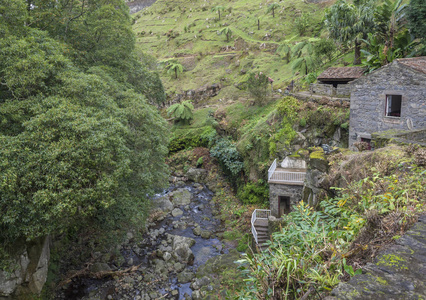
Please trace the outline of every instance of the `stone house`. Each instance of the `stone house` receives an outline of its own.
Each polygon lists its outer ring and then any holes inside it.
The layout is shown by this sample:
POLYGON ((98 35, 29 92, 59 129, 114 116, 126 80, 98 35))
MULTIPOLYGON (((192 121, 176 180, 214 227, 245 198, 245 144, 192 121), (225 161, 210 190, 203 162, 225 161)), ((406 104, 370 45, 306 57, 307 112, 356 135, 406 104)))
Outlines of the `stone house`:
POLYGON ((426 57, 417 57, 411 58, 398 59, 387 65, 375 71, 352 82, 352 89, 350 101, 350 117, 349 140, 349 147, 352 147, 355 142, 364 141, 370 144, 372 138, 371 133, 393 130, 409 130, 426 128, 426 57))
POLYGON ((311 93, 314 94, 330 96, 346 97, 350 97, 350 86, 348 83, 363 76, 364 70, 362 67, 330 67, 322 73, 317 77, 318 83, 314 84, 311 84, 310 89, 311 93))
POLYGON ((279 217, 290 212, 292 206, 297 204, 302 198, 302 193, 307 169, 305 160, 287 157, 286 157, 280 165, 277 165, 276 159, 268 171, 269 194, 271 215, 279 217))

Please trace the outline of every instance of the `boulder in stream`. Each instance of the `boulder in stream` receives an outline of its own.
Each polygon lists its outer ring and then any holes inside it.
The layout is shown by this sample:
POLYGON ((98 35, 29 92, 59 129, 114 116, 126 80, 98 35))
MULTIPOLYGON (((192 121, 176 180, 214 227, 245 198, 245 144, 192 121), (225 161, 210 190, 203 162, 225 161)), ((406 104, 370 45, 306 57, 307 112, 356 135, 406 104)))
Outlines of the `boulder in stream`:
POLYGON ((190 168, 187 173, 186 175, 189 180, 198 183, 203 183, 205 180, 207 176, 207 170, 203 169, 194 168, 190 168))
POLYGON ((167 213, 173 210, 174 207, 172 202, 169 200, 169 196, 167 195, 163 196, 154 200, 154 205, 157 209, 158 208, 167 213))
POLYGON ((184 188, 179 188, 171 194, 172 200, 174 205, 176 206, 180 206, 189 205, 191 201, 191 192, 184 188))

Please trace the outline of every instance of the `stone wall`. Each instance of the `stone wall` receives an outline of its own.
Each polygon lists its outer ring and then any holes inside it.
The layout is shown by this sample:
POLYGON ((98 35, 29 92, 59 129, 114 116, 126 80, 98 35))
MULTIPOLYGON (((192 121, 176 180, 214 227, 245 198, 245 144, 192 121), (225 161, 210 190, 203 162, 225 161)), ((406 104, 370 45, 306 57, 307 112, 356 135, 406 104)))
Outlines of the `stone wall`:
POLYGON ((296 205, 302 199, 302 195, 303 185, 291 185, 279 184, 269 183, 269 192, 270 208, 272 216, 278 217, 279 196, 283 196, 290 197, 290 206, 296 205))
POLYGON ((370 74, 352 82, 353 88, 350 101, 350 119, 349 142, 350 147, 356 142, 364 138, 371 139, 372 132, 379 132, 394 129, 399 130, 418 129, 426 127, 426 74, 412 70, 394 61, 394 62, 370 74), (389 117, 385 116, 386 98, 389 94, 402 96, 401 109, 401 117, 389 117))
POLYGON ((375 148, 385 147, 390 142, 399 144, 403 145, 412 144, 417 144, 421 146, 426 147, 426 128, 422 129, 409 131, 405 130, 392 130, 375 133, 372 133, 372 143, 375 148))
POLYGON ((38 294, 40 293, 47 278, 48 267, 50 256, 50 249, 49 245, 50 241, 49 237, 43 237, 27 243, 17 241, 12 247, 15 255, 10 265, 9 271, 0 270, 0 299, 16 299, 18 295, 29 294, 38 294))
POLYGON ((336 89, 332 84, 324 84, 319 83, 315 84, 311 84, 310 86, 310 90, 312 94, 315 94, 328 96, 345 97, 349 97, 351 92, 351 85, 349 84, 338 84, 336 89))

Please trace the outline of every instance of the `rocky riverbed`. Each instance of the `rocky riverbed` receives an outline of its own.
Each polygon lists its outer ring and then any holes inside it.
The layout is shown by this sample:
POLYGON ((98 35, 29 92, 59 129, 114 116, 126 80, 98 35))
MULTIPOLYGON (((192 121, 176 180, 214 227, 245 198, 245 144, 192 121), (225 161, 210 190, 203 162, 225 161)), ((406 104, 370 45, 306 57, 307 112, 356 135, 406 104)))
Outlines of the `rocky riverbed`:
POLYGON ((153 198, 154 211, 152 213, 155 217, 153 222, 147 224, 146 233, 140 237, 132 232, 128 232, 126 241, 116 249, 121 255, 95 253, 97 260, 90 267, 90 272, 98 274, 113 271, 124 271, 119 275, 97 280, 83 277, 76 277, 57 294, 56 299, 139 299, 143 300, 156 299, 204 299, 204 292, 213 289, 214 272, 220 272, 222 260, 228 266, 233 260, 238 258, 238 252, 230 246, 223 245, 220 238, 223 230, 220 220, 216 217, 219 213, 218 209, 212 200, 213 194, 204 184, 179 181, 167 190, 153 198))

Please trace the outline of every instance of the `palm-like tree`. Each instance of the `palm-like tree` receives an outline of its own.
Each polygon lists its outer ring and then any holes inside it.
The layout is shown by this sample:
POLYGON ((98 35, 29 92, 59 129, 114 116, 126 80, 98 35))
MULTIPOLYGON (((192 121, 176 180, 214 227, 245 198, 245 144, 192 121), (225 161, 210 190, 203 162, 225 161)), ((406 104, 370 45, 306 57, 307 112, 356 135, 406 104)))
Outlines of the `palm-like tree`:
POLYGON ((227 39, 227 41, 228 43, 231 35, 232 35, 232 31, 229 27, 225 27, 221 29, 220 32, 221 33, 225 34, 227 39))
POLYGON ((330 37, 342 43, 350 42, 354 42, 355 50, 355 55, 354 64, 361 64, 361 59, 360 55, 361 51, 361 39, 365 39, 368 33, 372 31, 374 24, 374 7, 371 1, 355 1, 356 5, 347 3, 343 0, 339 0, 337 3, 330 7, 330 8, 325 15, 325 24, 329 32, 330 37))
POLYGON ((165 67, 168 69, 167 73, 169 73, 169 74, 174 72, 176 80, 179 74, 183 72, 183 66, 178 62, 171 62, 165 67))
POLYGON ((180 103, 176 103, 170 106, 167 110, 167 114, 172 116, 176 122, 182 121, 183 123, 187 123, 191 121, 193 118, 193 112, 192 112, 194 108, 190 100, 186 100, 180 103))
POLYGON ((222 11, 226 9, 225 8, 224 6, 216 6, 211 9, 212 12, 217 11, 219 16, 219 21, 221 17, 220 14, 221 9, 222 11))
POLYGON ((291 47, 288 43, 284 42, 278 47, 276 52, 285 56, 287 64, 288 64, 290 59, 291 53, 291 47))
POLYGON ((274 18, 275 16, 275 10, 279 8, 281 6, 277 3, 273 3, 269 5, 267 9, 267 13, 271 12, 272 10, 272 14, 274 18))
POLYGON ((378 33, 382 38, 385 42, 385 45, 390 48, 394 48, 394 39, 396 35, 400 30, 405 20, 405 13, 407 5, 402 3, 403 0, 399 0, 395 2, 389 0, 385 0, 381 6, 377 7, 374 17, 377 25, 378 33))
POLYGON ((298 43, 291 48, 291 52, 293 53, 293 57, 297 57, 292 63, 292 70, 302 69, 305 74, 307 74, 318 66, 319 62, 318 57, 314 53, 314 49, 313 44, 307 41, 298 43))

